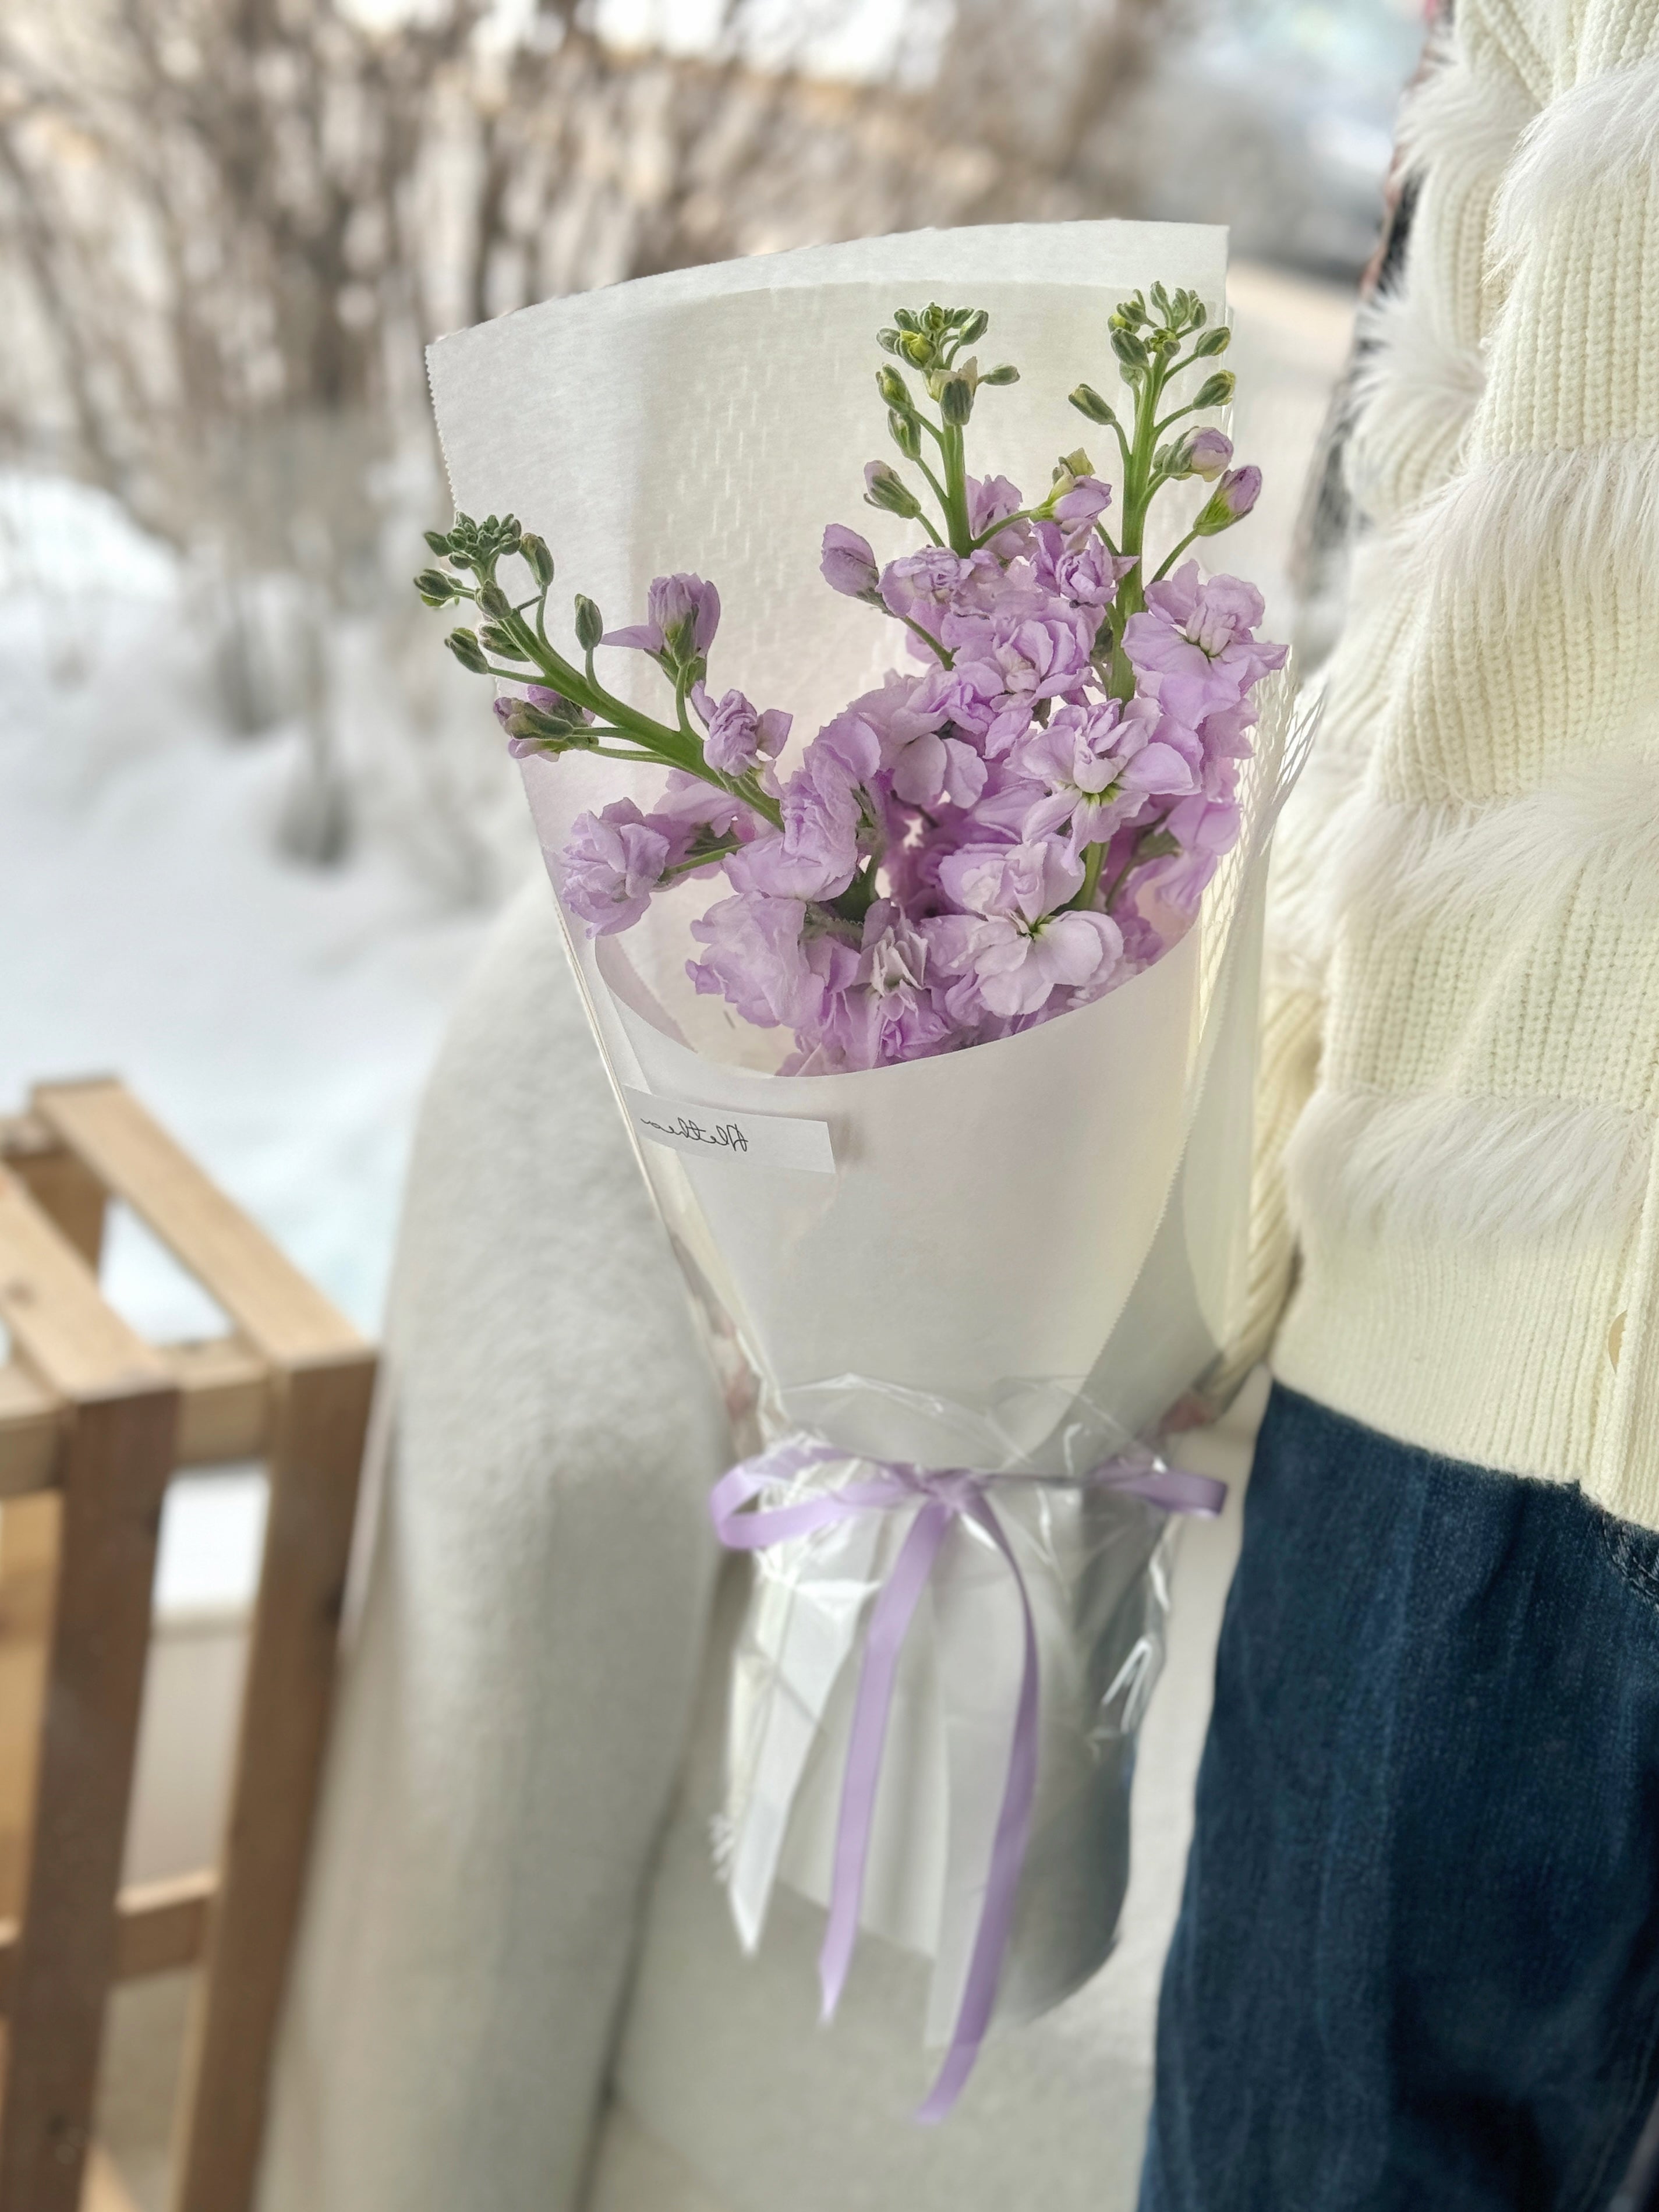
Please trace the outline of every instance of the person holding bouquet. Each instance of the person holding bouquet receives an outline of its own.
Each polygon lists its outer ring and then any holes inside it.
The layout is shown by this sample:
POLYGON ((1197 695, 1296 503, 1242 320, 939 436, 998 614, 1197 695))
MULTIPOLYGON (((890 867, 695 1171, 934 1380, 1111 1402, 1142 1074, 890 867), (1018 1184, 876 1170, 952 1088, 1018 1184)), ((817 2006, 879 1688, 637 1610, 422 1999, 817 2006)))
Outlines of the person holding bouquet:
POLYGON ((1358 553, 1320 744, 1281 832, 1263 1040, 1254 1334, 1237 1347, 1237 1374, 1272 1340, 1275 1387, 1262 1429, 1225 1624, 1182 1912, 1166 1968, 1141 2212, 1584 2212, 1611 2204, 1659 2089, 1659 10, 1634 0, 1459 0, 1456 25, 1409 107, 1402 155, 1416 197, 1402 275, 1374 307, 1348 473, 1372 531, 1358 553))

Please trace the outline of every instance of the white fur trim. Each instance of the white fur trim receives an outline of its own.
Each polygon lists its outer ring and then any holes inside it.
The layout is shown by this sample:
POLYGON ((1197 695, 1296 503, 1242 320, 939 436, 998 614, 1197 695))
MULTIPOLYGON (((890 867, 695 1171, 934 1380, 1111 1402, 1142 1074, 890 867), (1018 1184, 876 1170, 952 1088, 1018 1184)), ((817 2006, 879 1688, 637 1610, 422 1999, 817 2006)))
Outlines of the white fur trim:
POLYGON ((1362 416, 1398 389, 1413 398, 1432 402, 1439 410, 1467 415, 1484 387, 1484 368, 1479 350, 1449 342, 1436 328, 1409 279, 1401 288, 1375 296, 1362 307, 1356 324, 1361 349, 1352 389, 1356 410, 1362 416))
POLYGON ((1649 62, 1634 68, 1611 71, 1587 79, 1551 102, 1527 129, 1502 186, 1495 213, 1492 240, 1496 257, 1505 262, 1516 259, 1540 228, 1555 219, 1571 201, 1623 185, 1659 161, 1659 62, 1649 62))
POLYGON ((1452 471, 1485 380, 1480 353, 1446 337, 1409 264, 1404 283, 1362 307, 1358 324, 1361 343, 1352 390, 1355 428, 1347 448, 1346 466, 1351 491, 1363 513, 1387 520, 1427 490, 1442 486, 1452 471))
POLYGON ((1519 137, 1536 112, 1516 82, 1504 74, 1475 71, 1455 46, 1443 47, 1401 106, 1395 152, 1403 178, 1419 179, 1430 172, 1443 176, 1455 169, 1501 172, 1510 161, 1519 137))
POLYGON ((1513 623, 1528 617, 1543 584, 1565 576, 1588 614, 1604 606, 1615 587, 1659 593, 1659 437, 1650 435, 1486 459, 1462 471, 1420 507, 1413 521, 1413 566, 1423 591, 1473 588, 1480 610, 1497 623, 1513 623))
POLYGON ((1510 906, 1523 885, 1529 913, 1540 916, 1560 906, 1588 872, 1594 875, 1598 904, 1608 911, 1659 907, 1659 757, 1613 750, 1583 760, 1553 784, 1512 799, 1484 805, 1429 805, 1369 799, 1333 828, 1328 860, 1334 902, 1343 912, 1357 905, 1404 922, 1416 922, 1434 908, 1510 906))
POLYGON ((1603 1106, 1549 1099, 1471 1097, 1443 1093, 1341 1092, 1316 1089, 1286 1145, 1285 1171, 1292 1217, 1329 1234, 1375 1234, 1382 1228, 1469 1238, 1581 1231, 1605 1243, 1626 1232, 1640 1211, 1653 1130, 1650 1116, 1603 1106))

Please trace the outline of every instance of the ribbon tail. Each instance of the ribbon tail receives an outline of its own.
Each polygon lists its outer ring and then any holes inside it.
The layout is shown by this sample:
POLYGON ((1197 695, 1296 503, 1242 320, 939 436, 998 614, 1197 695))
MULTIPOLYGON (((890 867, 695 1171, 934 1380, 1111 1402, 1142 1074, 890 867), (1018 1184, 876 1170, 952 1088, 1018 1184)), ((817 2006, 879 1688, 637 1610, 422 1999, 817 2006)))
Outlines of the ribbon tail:
POLYGON ((1023 1613, 1024 1661, 1004 1792, 994 1838, 983 1902, 963 1998, 949 2050, 935 2082, 915 2117, 921 2124, 935 2124, 948 2116, 973 2069, 991 2020, 1012 1923, 1035 1802, 1038 1752, 1039 1662, 1035 1623, 1026 1585, 1006 1535, 993 1508, 982 1494, 968 1510, 1001 1551, 1015 1578, 1023 1613))
POLYGON ((829 2021, 838 2005, 856 1942, 873 1815, 899 1658, 915 1611, 955 1514, 951 1505, 929 1498, 915 1518, 874 1606, 868 1631, 848 1745, 836 1843, 829 1918, 819 1960, 823 2018, 829 2021))

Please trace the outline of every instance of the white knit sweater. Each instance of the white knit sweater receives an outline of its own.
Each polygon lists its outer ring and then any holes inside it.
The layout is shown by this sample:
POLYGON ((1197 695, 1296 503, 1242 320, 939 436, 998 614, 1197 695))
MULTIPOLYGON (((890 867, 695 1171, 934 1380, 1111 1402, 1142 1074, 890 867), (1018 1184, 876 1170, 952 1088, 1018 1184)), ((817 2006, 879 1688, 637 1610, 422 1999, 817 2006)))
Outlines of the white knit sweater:
POLYGON ((1659 1528, 1659 0, 1460 0, 1453 37, 1411 103, 1404 152, 1421 185, 1400 289, 1381 302, 1351 458, 1355 493, 1375 527, 1358 558, 1319 750, 1280 836, 1271 929, 1253 1298, 1256 1346, 1278 1325, 1273 1365, 1283 1382, 1396 1437, 1487 1466, 1579 1482, 1609 1510, 1659 1528))

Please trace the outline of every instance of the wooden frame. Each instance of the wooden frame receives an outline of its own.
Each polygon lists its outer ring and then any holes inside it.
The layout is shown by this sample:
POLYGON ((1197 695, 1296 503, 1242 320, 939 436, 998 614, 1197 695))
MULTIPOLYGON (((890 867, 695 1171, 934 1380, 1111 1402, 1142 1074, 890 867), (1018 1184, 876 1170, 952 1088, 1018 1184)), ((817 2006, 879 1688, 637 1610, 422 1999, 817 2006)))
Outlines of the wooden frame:
POLYGON ((13 1352, 0 1372, 0 2007, 7 2021, 0 2113, 0 2212, 119 2212, 125 2191, 90 2132, 105 2005, 112 1981, 202 1961, 175 2134, 173 2212, 246 2212, 253 2191, 270 2056, 300 1897, 331 1700, 337 1632, 375 1362, 370 1347, 112 1079, 39 1087, 26 1115, 0 1125, 0 1312, 13 1352), (220 1869, 138 1890, 118 1890, 148 1641, 156 1534, 164 1486, 177 1467, 255 1458, 268 1462, 270 1496, 224 1849, 220 1869), (107 1198, 125 1202, 231 1317, 232 1334, 206 1345, 157 1347, 143 1341, 101 1299, 95 1273, 107 1198))

